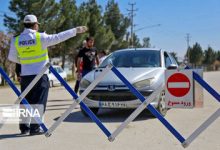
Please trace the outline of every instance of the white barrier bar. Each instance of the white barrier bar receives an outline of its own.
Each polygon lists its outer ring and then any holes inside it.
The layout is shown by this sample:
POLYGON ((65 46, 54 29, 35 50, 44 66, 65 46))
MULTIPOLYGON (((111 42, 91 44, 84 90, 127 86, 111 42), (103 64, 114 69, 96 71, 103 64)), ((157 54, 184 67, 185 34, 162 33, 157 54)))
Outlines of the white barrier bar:
POLYGON ((40 72, 32 81, 27 87, 21 94, 15 102, 15 104, 19 104, 22 100, 30 91, 39 80, 44 74, 50 66, 50 63, 47 63, 40 72))
POLYGON ((64 114, 60 117, 59 118, 48 130, 45 134, 46 138, 47 137, 51 136, 52 133, 59 125, 72 111, 78 104, 75 100, 72 105, 66 110, 64 114))
POLYGON ((108 140, 112 142, 119 133, 132 121, 146 108, 146 106, 152 102, 158 94, 160 94, 164 87, 165 86, 160 85, 162 86, 158 86, 160 87, 156 90, 146 99, 145 100, 130 116, 112 133, 108 140))
POLYGON ((51 136, 51 133, 57 128, 72 111, 77 105, 78 104, 92 91, 95 87, 105 76, 111 69, 112 67, 112 65, 108 65, 103 71, 103 72, 98 75, 98 76, 88 87, 74 102, 63 114, 48 130, 45 135, 47 137, 51 136))
POLYGON ((200 124, 200 127, 195 130, 182 144, 182 145, 185 149, 188 145, 189 147, 189 144, 201 134, 205 129, 217 119, 220 115, 220 107, 216 112, 211 115, 201 126, 200 124))

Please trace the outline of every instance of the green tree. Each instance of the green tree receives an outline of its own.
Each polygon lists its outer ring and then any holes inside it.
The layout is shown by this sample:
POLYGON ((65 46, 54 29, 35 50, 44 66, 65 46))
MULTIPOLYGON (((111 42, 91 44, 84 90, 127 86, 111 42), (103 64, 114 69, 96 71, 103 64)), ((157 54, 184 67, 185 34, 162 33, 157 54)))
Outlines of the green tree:
POLYGON ((96 37, 95 36, 96 33, 100 27, 101 26, 103 26, 103 23, 101 13, 101 6, 97 4, 96 0, 88 0, 88 2, 83 2, 81 5, 81 7, 85 7, 84 8, 87 12, 88 17, 89 19, 87 24, 89 31, 90 36, 96 37))
POLYGON ((38 17, 38 21, 41 23, 41 27, 42 31, 48 31, 52 32, 53 31, 53 27, 56 17, 57 17, 58 5, 54 0, 46 0, 48 1, 42 0, 12 0, 10 1, 9 10, 15 13, 15 17, 8 16, 6 13, 4 16, 4 25, 8 28, 9 32, 11 32, 14 34, 18 34, 23 31, 23 18, 28 14, 33 14, 37 16, 38 17))
POLYGON ((143 43, 142 47, 148 48, 151 47, 150 40, 150 38, 148 37, 144 37, 143 39, 143 43))
POLYGON ((116 49, 121 48, 123 47, 125 42, 122 42, 124 37, 125 37, 127 29, 128 28, 130 24, 130 20, 121 13, 119 8, 118 3, 113 0, 109 0, 106 6, 104 14, 104 21, 105 25, 110 26, 113 33, 115 37, 115 39, 114 44, 113 44, 111 49, 116 49))
MULTIPOLYGON (((10 40, 9 36, 8 36, 2 32, 0 32, 0 68, 1 66, 3 70, 7 73, 9 73, 9 70, 10 66, 9 68, 10 63, 7 58, 8 56, 9 49, 10 43, 9 44, 10 40)), ((2 79, 2 81, 1 85, 4 85, 5 83, 4 79, 2 79)))
POLYGON ((101 14, 101 6, 97 4, 96 0, 90 0, 86 3, 82 3, 81 6, 82 7, 87 11, 88 18, 88 22, 87 25, 89 29, 89 35, 94 37, 95 38, 95 42, 94 46, 97 47, 98 50, 103 49, 101 50, 108 49, 112 46, 113 42, 115 39, 114 34, 113 34, 111 29, 109 25, 104 24, 103 20, 103 16, 101 14))
POLYGON ((192 66, 195 67, 202 64, 203 56, 203 51, 200 45, 199 43, 198 45, 197 41, 193 46, 192 48, 189 48, 189 55, 190 63, 192 63, 192 66))
POLYGON ((209 65, 213 64, 216 59, 216 55, 213 49, 209 46, 207 50, 204 51, 204 57, 203 64, 208 65, 209 65))
MULTIPOLYGON (((87 20, 85 15, 86 15, 82 8, 80 6, 79 11, 76 5, 76 1, 74 0, 61 0, 59 4, 59 9, 58 13, 57 18, 56 32, 61 32, 65 30, 67 30, 80 25, 86 25, 87 21, 86 23, 87 20), (85 19, 82 19, 82 17, 85 17, 85 19)), ((76 48, 80 46, 83 40, 84 38, 85 40, 85 35, 83 36, 77 36, 71 39, 61 43, 55 46, 56 51, 55 52, 54 56, 62 56, 62 66, 64 69, 65 59, 66 61, 66 56, 69 56, 70 53, 72 57, 73 58, 76 52, 76 48)))
POLYGON ((185 59, 186 61, 187 59, 187 63, 190 63, 189 54, 192 48, 190 46, 189 48, 188 46, 187 51, 184 57, 185 59))
MULTIPOLYGON (((29 14, 33 14, 37 16, 40 23, 40 32, 45 31, 49 34, 57 33, 74 27, 80 25, 86 25, 88 20, 84 10, 81 7, 77 9, 75 0, 62 0, 58 3, 55 2, 55 0, 28 0, 30 1, 24 0, 11 0, 9 8, 11 11, 15 13, 16 17, 12 17, 5 15, 4 22, 5 26, 8 27, 9 31, 15 34, 19 34, 23 29, 23 19, 25 15, 29 14)), ((78 36, 74 38, 63 43, 57 45, 50 48, 49 55, 53 57, 58 56, 62 56, 62 67, 64 67, 65 60, 65 56, 70 53, 75 55, 75 49, 83 42, 81 42, 86 36, 78 36)))
MULTIPOLYGON (((139 48, 143 47, 142 46, 140 43, 140 40, 136 34, 134 32, 133 37, 133 43, 134 47, 139 48)), ((131 38, 130 41, 131 43, 131 38)), ((131 45, 131 44, 130 43, 130 45, 131 45)))
POLYGON ((110 28, 103 27, 99 27, 101 28, 96 32, 95 37, 95 45, 98 50, 106 50, 111 48, 109 47, 111 47, 113 43, 110 43, 115 40, 115 38, 110 28))
POLYGON ((216 54, 216 58, 219 62, 220 60, 220 51, 217 51, 216 54))

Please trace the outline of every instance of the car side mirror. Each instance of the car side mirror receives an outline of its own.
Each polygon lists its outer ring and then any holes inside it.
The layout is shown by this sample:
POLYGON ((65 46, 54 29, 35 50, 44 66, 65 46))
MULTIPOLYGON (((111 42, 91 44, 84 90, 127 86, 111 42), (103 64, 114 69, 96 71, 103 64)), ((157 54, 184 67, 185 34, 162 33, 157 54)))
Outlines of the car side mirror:
POLYGON ((171 65, 166 68, 169 70, 177 69, 179 67, 175 64, 169 64, 171 65))

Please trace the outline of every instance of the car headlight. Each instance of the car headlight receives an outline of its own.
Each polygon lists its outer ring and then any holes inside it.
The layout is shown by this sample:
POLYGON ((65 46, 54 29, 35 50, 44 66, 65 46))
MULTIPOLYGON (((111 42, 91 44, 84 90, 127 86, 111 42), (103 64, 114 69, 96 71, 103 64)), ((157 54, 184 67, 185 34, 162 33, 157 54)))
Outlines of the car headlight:
POLYGON ((91 83, 91 82, 85 79, 82 79, 80 82, 80 87, 85 88, 87 88, 91 83))
POLYGON ((139 81, 133 84, 134 87, 137 88, 142 88, 146 86, 150 86, 154 81, 155 78, 151 78, 147 79, 144 80, 140 81, 139 81))

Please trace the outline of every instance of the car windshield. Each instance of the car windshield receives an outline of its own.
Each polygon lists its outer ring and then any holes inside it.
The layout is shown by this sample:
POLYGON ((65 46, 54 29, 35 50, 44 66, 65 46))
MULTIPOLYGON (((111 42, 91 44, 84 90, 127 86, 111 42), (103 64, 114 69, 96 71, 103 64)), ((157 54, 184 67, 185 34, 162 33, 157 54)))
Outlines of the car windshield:
POLYGON ((107 57, 99 67, 105 67, 109 64, 113 64, 116 67, 159 67, 161 66, 160 59, 160 51, 152 50, 130 50, 128 51, 116 51, 107 57))
POLYGON ((63 71, 64 70, 60 67, 58 67, 54 69, 59 73, 62 73, 63 71))
MULTIPOLYGON (((60 67, 54 67, 54 69, 55 69, 57 73, 62 73, 63 71, 64 70, 60 67)), ((50 70, 49 73, 51 73, 50 70)))

